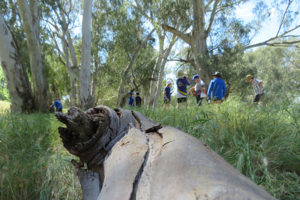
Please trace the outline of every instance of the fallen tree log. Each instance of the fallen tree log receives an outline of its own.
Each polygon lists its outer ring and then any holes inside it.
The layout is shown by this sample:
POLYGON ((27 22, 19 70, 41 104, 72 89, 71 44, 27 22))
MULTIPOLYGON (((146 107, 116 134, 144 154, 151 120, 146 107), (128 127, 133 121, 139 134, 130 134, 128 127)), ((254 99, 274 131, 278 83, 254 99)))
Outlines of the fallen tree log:
POLYGON ((111 109, 105 106, 98 106, 84 112, 75 107, 71 108, 67 114, 56 113, 57 118, 66 125, 66 128, 59 127, 59 132, 64 145, 69 152, 79 157, 80 161, 72 161, 78 172, 82 187, 84 199, 113 200, 166 200, 170 199, 187 200, 255 200, 265 200, 274 198, 230 165, 207 146, 197 139, 173 127, 164 127, 138 112, 119 109, 111 109), (86 163, 87 168, 83 169, 86 163))

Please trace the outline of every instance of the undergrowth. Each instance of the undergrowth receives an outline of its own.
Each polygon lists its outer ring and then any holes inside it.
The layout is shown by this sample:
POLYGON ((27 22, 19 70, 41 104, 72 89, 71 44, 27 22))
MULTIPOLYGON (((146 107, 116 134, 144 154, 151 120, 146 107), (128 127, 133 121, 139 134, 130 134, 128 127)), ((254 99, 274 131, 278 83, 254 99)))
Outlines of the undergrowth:
POLYGON ((71 158, 70 154, 66 152, 61 143, 57 130, 59 124, 53 115, 47 114, 20 114, 2 113, 0 116, 0 200, 41 199, 81 199, 80 187, 75 175, 73 167, 70 162, 71 158))
MULTIPOLYGON (((251 105, 238 99, 233 98, 223 103, 212 105, 205 104, 201 107, 195 106, 193 101, 189 101, 189 106, 176 109, 173 105, 169 110, 165 110, 161 107, 154 109, 136 109, 143 113, 150 118, 163 124, 177 127, 198 138, 209 146, 240 171, 278 199, 287 200, 295 200, 300 199, 300 110, 299 104, 286 104, 251 105)), ((72 157, 63 147, 56 128, 61 125, 55 118, 53 114, 12 114, 2 110, 0 114, 0 199, 81 199, 80 188, 74 169, 70 162, 72 157)))
POLYGON ((138 109, 148 117, 165 125, 177 127, 190 134, 200 139, 203 143, 207 144, 215 151, 235 167, 242 173, 247 176, 270 193, 277 199, 291 200, 300 199, 300 115, 300 105, 287 103, 280 105, 271 104, 267 105, 255 105, 243 102, 239 99, 232 98, 220 104, 205 104, 199 107, 194 105, 194 102, 189 102, 189 106, 176 109, 175 105, 168 110, 163 110, 163 107, 152 110, 138 109))

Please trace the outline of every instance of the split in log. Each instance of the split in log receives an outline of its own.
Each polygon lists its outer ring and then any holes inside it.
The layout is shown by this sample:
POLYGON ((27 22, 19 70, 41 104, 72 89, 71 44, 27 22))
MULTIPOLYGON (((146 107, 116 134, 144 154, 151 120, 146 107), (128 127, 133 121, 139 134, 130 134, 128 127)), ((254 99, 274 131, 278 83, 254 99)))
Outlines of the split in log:
POLYGON ((217 199, 222 200, 228 199, 233 200, 270 200, 274 198, 265 191, 239 172, 199 140, 174 127, 164 127, 144 116, 140 112, 118 109, 111 109, 105 106, 98 106, 85 112, 81 112, 78 108, 72 107, 67 114, 57 113, 56 115, 59 120, 66 124, 66 128, 58 128, 66 150, 80 158, 80 162, 73 161, 74 165, 78 168, 84 199, 113 200, 154 200, 175 199, 194 200, 198 199, 213 200, 217 199), (95 173, 99 173, 99 182, 95 182, 95 173), (87 163, 88 171, 81 168, 87 163))

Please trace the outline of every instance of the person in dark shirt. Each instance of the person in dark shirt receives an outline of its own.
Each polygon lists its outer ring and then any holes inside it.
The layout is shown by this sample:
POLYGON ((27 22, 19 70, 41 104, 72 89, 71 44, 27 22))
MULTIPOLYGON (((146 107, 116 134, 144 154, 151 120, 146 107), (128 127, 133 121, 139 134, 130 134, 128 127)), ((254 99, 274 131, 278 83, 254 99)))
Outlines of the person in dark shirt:
POLYGON ((137 107, 141 107, 142 101, 141 97, 139 96, 139 92, 136 92, 135 103, 135 104, 137 107))
POLYGON ((134 98, 132 96, 133 92, 131 91, 128 93, 129 99, 128 105, 130 106, 134 106, 134 98))
POLYGON ((165 104, 165 108, 168 109, 169 109, 169 106, 171 102, 171 93, 172 81, 168 80, 167 83, 167 85, 164 89, 164 99, 163 99, 165 104))
POLYGON ((181 104, 186 105, 187 99, 187 86, 191 85, 186 74, 185 76, 184 73, 182 70, 179 70, 177 74, 178 79, 177 80, 176 82, 177 86, 177 100, 178 104, 181 104))
POLYGON ((61 102, 58 97, 57 99, 56 97, 56 99, 52 105, 51 106, 51 107, 55 107, 56 108, 56 112, 62 112, 63 107, 61 102))

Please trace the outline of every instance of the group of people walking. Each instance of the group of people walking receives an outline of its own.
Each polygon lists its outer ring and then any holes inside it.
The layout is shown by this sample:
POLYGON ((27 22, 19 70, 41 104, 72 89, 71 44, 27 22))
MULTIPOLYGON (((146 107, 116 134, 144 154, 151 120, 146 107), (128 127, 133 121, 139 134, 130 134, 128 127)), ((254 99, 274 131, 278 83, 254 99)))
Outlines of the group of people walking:
MULTIPOLYGON (((207 91, 206 90, 206 86, 204 81, 200 79, 199 75, 195 74, 192 79, 192 81, 196 84, 188 91, 194 95, 195 96, 197 105, 202 105, 202 101, 206 98, 207 100, 212 102, 215 103, 221 103, 225 97, 226 93, 226 86, 225 82, 221 77, 221 73, 219 72, 215 72, 215 73, 211 75, 215 78, 211 81, 207 91)), ((179 70, 177 74, 176 87, 177 85, 177 101, 178 105, 185 105, 187 101, 188 96, 188 92, 187 87, 191 85, 187 75, 181 70, 179 70)), ((171 101, 171 93, 172 81, 168 80, 167 85, 164 90, 164 103, 166 104, 166 108, 168 108, 171 101)))
MULTIPOLYGON (((216 72, 212 74, 213 78, 210 82, 207 92, 206 90, 206 86, 204 81, 200 79, 199 75, 195 74, 191 80, 196 84, 188 91, 195 96, 197 105, 202 106, 202 101, 206 98, 209 103, 222 103, 226 96, 226 86, 225 82, 222 78, 220 72, 216 72)), ((189 81, 188 77, 181 69, 177 73, 177 78, 176 82, 177 90, 177 105, 185 105, 187 101, 188 96, 188 92, 187 87, 191 85, 189 81)), ((246 76, 247 81, 252 83, 255 94, 253 102, 258 102, 264 94, 263 84, 261 80, 254 78, 251 74, 246 76)), ((167 85, 164 90, 164 99, 165 107, 168 108, 171 102, 171 93, 172 81, 168 80, 167 85)))

